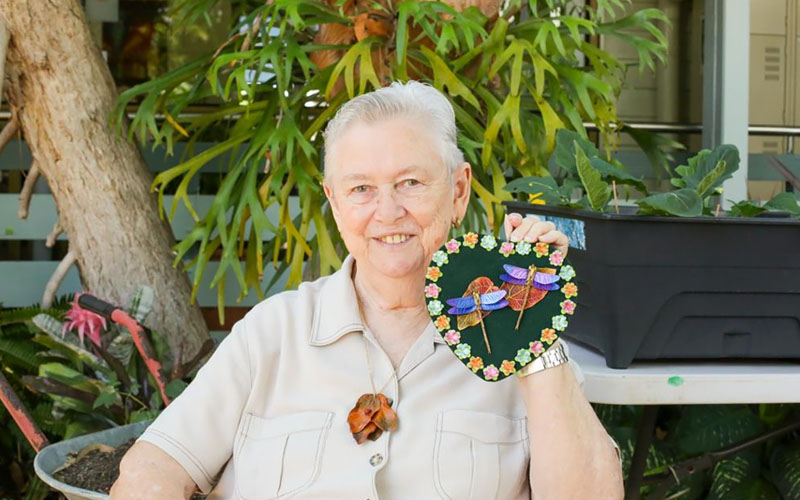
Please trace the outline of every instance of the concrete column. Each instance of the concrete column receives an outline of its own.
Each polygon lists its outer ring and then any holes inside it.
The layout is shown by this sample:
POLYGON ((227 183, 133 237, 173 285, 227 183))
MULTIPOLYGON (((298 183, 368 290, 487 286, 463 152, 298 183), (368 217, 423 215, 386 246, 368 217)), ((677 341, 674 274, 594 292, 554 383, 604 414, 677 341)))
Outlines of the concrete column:
POLYGON ((731 204, 725 200, 741 201, 747 197, 749 101, 750 17, 750 0, 705 0, 704 54, 703 75, 703 148, 712 148, 722 144, 732 144, 738 147, 741 158, 740 169, 723 186, 723 207, 727 208, 731 204))

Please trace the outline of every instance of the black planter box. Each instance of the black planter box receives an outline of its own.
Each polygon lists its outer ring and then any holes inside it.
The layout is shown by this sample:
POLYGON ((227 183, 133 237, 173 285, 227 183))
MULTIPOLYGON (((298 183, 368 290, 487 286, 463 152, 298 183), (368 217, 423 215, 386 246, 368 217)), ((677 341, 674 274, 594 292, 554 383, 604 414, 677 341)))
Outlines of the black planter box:
POLYGON ((600 350, 611 368, 627 368, 634 359, 741 358, 800 358, 800 221, 784 217, 739 218, 731 217, 677 218, 611 214, 513 202, 506 204, 509 211, 537 215, 552 221, 571 236, 571 248, 568 256, 577 271, 578 307, 565 336, 600 350))

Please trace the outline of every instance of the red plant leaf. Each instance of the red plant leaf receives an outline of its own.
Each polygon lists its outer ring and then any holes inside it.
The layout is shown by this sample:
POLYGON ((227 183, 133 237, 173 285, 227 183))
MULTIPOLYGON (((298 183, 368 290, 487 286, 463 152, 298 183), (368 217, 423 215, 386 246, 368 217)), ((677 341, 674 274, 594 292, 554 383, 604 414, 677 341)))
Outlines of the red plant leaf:
POLYGON ((465 297, 472 296, 473 292, 477 291, 480 294, 484 294, 489 292, 494 291, 499 289, 492 281, 489 277, 478 277, 469 284, 466 291, 462 296, 465 297))
POLYGON ((532 307, 546 296, 548 292, 544 290, 541 290, 533 286, 530 287, 527 302, 525 302, 525 285, 520 285, 504 283, 500 288, 507 291, 506 300, 508 300, 510 308, 515 311, 521 311, 524 303, 525 303, 525 309, 528 309, 532 307))
MULTIPOLYGON (((478 277, 469 284, 462 297, 471 297, 475 291, 480 294, 492 292, 500 289, 487 277, 478 277)), ((476 310, 474 312, 462 315, 458 315, 457 320, 457 326, 459 330, 463 330, 469 327, 474 326, 480 323, 480 316, 476 310)), ((482 311, 482 315, 484 318, 489 315, 490 311, 482 311)))

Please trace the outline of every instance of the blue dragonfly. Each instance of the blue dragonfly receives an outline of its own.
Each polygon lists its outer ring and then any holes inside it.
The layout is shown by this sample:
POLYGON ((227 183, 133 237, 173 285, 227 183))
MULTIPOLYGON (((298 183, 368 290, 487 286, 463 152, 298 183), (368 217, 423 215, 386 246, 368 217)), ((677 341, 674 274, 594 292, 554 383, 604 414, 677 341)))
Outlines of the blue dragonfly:
POLYGON ((489 311, 501 309, 508 305, 508 301, 504 299, 507 293, 507 290, 498 290, 482 294, 476 291, 472 291, 472 296, 448 299, 446 301, 448 305, 452 306, 448 311, 449 314, 462 315, 477 313, 478 320, 480 323, 485 343, 489 354, 491 354, 491 349, 483 318, 483 311, 489 311))
POLYGON ((506 272, 500 275, 500 279, 506 283, 517 285, 525 286, 523 302, 515 327, 515 331, 519 329, 520 323, 527 305, 531 287, 545 291, 551 291, 559 289, 557 282, 561 279, 552 268, 537 268, 534 264, 525 268, 507 264, 502 266, 506 272))

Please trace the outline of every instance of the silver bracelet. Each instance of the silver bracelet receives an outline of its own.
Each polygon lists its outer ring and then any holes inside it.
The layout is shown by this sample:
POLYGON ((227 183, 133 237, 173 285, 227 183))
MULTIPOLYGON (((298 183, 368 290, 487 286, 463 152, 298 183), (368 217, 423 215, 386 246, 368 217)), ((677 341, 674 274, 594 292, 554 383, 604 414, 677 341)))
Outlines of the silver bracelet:
POLYGON ((568 361, 563 344, 559 343, 546 351, 542 355, 518 371, 517 374, 520 377, 524 377, 540 371, 560 365, 568 361))

